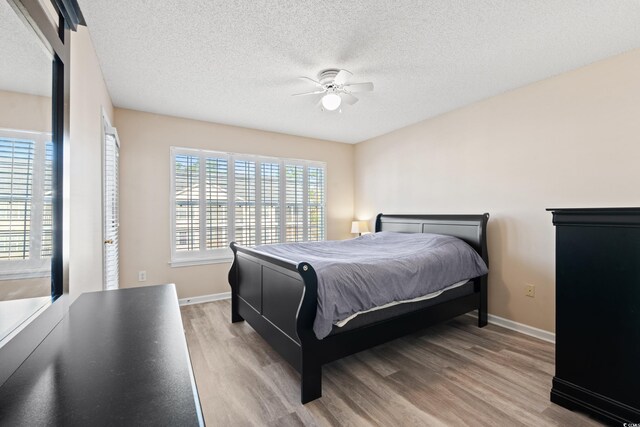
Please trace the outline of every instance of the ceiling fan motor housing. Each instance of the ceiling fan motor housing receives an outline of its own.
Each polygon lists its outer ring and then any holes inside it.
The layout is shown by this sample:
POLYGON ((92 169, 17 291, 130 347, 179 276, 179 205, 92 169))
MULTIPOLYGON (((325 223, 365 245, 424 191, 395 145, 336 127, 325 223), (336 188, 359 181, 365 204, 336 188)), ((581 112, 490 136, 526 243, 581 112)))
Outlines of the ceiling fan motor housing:
POLYGON ((331 84, 340 70, 336 69, 327 69, 320 71, 318 74, 318 81, 323 84, 328 85, 326 84, 331 84))

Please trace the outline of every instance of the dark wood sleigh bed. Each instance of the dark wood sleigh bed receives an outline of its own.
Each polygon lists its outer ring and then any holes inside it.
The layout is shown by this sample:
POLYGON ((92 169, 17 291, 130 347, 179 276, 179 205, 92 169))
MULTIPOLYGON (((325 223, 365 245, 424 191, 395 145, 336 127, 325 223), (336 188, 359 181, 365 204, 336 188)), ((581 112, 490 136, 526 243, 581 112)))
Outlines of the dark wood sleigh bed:
MULTIPOLYGON (((301 400, 304 404, 322 396, 322 365, 474 310, 478 310, 478 327, 487 325, 487 275, 473 279, 467 286, 467 291, 447 292, 429 300, 427 304, 411 303, 379 310, 373 319, 361 321, 354 327, 335 328, 333 333, 321 340, 317 339, 312 329, 317 309, 317 277, 312 265, 305 262, 295 263, 231 243, 235 258, 229 274, 231 292, 232 322, 246 321, 289 363, 301 374, 301 400), (401 312, 391 310, 400 306, 404 306, 401 312)), ((465 241, 476 250, 488 265, 486 230, 489 214, 478 215, 377 215, 375 231, 388 231, 414 233, 431 233, 455 236, 465 241)))

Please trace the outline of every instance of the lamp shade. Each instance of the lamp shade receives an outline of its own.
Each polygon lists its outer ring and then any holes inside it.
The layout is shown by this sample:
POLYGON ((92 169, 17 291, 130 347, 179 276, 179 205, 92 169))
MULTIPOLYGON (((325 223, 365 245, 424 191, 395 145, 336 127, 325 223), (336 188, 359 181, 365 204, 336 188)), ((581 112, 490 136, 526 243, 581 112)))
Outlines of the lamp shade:
POLYGON ((352 224, 351 233, 354 234, 360 234, 369 232, 368 223, 367 221, 353 221, 352 224))

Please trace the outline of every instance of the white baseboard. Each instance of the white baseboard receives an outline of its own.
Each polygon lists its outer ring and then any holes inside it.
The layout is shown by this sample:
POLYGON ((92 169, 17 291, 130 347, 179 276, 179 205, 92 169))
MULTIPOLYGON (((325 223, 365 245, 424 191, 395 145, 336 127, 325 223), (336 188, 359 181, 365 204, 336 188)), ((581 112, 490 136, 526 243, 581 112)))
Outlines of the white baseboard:
POLYGON ((229 299, 231 298, 231 292, 225 292, 221 293, 193 297, 189 298, 179 299, 179 305, 182 306, 203 303, 229 299))
MULTIPOLYGON (((524 324, 490 314, 488 314, 488 322, 495 325, 499 326, 534 337, 548 342, 555 343, 555 334, 551 332, 537 328, 524 324)), ((477 312, 475 311, 467 314, 477 318, 477 312)))

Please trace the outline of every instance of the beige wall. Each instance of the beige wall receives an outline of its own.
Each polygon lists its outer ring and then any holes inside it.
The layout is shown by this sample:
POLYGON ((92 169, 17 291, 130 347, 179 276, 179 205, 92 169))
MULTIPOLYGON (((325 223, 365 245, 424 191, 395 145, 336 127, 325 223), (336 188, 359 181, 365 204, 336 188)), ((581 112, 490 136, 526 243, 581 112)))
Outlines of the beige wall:
POLYGON ((51 98, 47 97, 0 90, 0 128, 19 130, 45 132, 50 132, 52 123, 51 108, 51 98))
POLYGON ((126 287, 173 282, 177 285, 179 298, 184 298, 230 291, 227 278, 230 263, 171 268, 168 264, 170 257, 170 160, 170 147, 174 146, 322 161, 327 162, 327 230, 329 239, 350 238, 350 224, 353 214, 353 146, 344 144, 165 116, 122 109, 115 109, 115 122, 121 141, 120 174, 121 219, 120 238, 120 285, 126 287), (147 282, 138 282, 138 273, 141 269, 147 272, 147 282))
POLYGON ((640 65, 640 49, 487 100, 359 144, 356 148, 356 217, 371 219, 377 212, 394 213, 491 213, 488 233, 490 256, 489 313, 553 332, 555 319, 554 282, 554 233, 548 207, 636 206, 640 205, 640 65), (525 284, 535 284, 536 298, 525 297, 525 284))
POLYGON ((70 294, 73 300, 82 292, 102 290, 103 277, 102 258, 103 243, 102 214, 102 108, 113 121, 113 108, 89 34, 85 27, 79 27, 77 33, 72 33, 71 46, 70 123, 70 164, 71 184, 70 195, 71 219, 70 240, 70 294))

